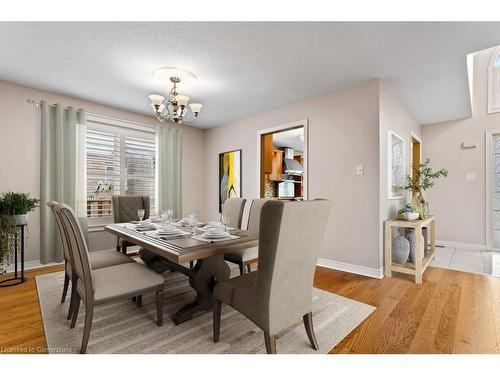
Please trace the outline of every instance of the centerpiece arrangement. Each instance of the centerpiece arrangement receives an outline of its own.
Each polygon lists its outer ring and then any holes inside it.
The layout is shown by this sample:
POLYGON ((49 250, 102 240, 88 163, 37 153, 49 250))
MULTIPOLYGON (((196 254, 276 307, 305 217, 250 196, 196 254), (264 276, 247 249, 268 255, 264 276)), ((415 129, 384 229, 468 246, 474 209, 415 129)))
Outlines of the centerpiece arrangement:
POLYGON ((28 213, 38 208, 41 200, 31 197, 28 193, 6 192, 0 199, 0 274, 5 273, 7 267, 10 263, 11 258, 19 245, 19 241, 16 241, 19 231, 18 225, 27 225, 27 221, 28 213))

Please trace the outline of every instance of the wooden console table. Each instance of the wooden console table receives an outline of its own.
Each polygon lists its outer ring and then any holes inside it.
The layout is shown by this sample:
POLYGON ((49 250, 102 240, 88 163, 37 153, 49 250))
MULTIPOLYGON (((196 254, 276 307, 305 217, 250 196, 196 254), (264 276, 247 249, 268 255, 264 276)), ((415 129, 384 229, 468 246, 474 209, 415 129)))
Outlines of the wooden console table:
POLYGON ((392 271, 413 275, 415 276, 415 282, 419 284, 422 283, 422 276, 428 266, 435 256, 435 216, 429 215, 423 220, 415 220, 411 221, 395 219, 385 221, 385 277, 391 277, 392 271), (394 227, 399 228, 410 228, 416 230, 415 263, 406 262, 404 265, 392 262, 392 230, 394 227), (427 243, 422 246, 420 233, 425 226, 430 232, 430 251, 427 247, 427 243), (422 248, 429 250, 426 254, 422 254, 422 248))

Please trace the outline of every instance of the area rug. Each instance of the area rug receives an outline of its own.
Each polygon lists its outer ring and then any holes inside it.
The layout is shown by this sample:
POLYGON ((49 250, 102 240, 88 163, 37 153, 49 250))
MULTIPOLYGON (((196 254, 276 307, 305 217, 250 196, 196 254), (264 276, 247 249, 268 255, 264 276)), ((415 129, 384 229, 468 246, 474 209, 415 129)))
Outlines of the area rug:
MULTIPOLYGON (((143 296, 143 307, 138 307, 130 300, 95 307, 93 324, 87 353, 228 353, 265 353, 264 337, 262 331, 254 324, 229 306, 223 304, 220 337, 218 344, 212 341, 212 312, 206 313, 176 326, 169 317, 180 307, 193 300, 195 293, 189 285, 187 277, 177 272, 166 272, 165 277, 165 286, 164 323, 161 328, 156 325, 156 310, 153 296, 143 296)), ((374 307, 315 288, 313 292, 313 312, 314 326, 320 350, 316 351, 311 348, 301 320, 277 336, 277 353, 302 354, 327 353, 374 311, 374 307)), ((47 345, 50 353, 78 353, 82 337, 85 312, 83 306, 80 310, 77 325, 74 329, 69 329, 69 322, 66 318, 69 297, 64 305, 60 303, 64 272, 36 276, 36 281, 47 345)))

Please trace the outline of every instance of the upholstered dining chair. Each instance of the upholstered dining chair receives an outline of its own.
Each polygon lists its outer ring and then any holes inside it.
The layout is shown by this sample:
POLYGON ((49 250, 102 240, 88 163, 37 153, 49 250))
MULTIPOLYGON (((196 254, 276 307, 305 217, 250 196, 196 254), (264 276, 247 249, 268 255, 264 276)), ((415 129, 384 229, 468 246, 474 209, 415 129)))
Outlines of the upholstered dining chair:
POLYGON ((75 328, 81 300, 85 305, 85 323, 80 353, 85 354, 91 330, 94 308, 95 306, 149 293, 156 293, 157 319, 158 326, 163 325, 163 297, 164 281, 163 277, 150 270, 146 266, 133 262, 92 270, 87 246, 79 223, 72 209, 67 205, 60 203, 53 208, 59 213, 68 236, 69 242, 69 249, 73 263, 73 272, 77 274, 76 296, 73 308, 70 328, 75 328))
POLYGON ((229 221, 228 226, 234 228, 241 229, 242 220, 246 199, 240 198, 229 198, 224 201, 222 211, 222 215, 229 216, 229 221))
MULTIPOLYGON (((52 211, 61 240, 62 244, 65 267, 65 276, 61 300, 61 304, 65 302, 70 281, 72 285, 71 293, 70 306, 68 310, 67 319, 71 318, 72 305, 74 302, 76 290, 76 277, 72 267, 73 262, 71 253, 69 250, 69 244, 68 235, 60 217, 60 213, 55 210, 55 206, 59 203, 55 201, 47 202, 47 205, 52 211)), ((89 253, 89 258, 91 269, 97 269, 122 264, 134 262, 130 257, 112 250, 105 251, 89 253)))
MULTIPOLYGON (((150 197, 146 195, 132 195, 128 196, 124 195, 112 195, 112 204, 114 219, 114 223, 123 223, 138 220, 137 211, 139 209, 144 209, 145 211, 144 219, 148 219, 150 215, 150 197)), ((134 244, 119 238, 117 240, 116 251, 122 251, 125 255, 127 251, 127 247, 134 246, 134 244)))
MULTIPOLYGON (((251 264, 258 260, 258 247, 250 247, 252 248, 240 249, 225 254, 225 260, 236 264, 239 266, 240 274, 245 273, 245 267, 248 272, 251 272, 251 264)), ((247 226, 247 231, 248 231, 258 236, 259 233, 260 215, 263 204, 271 199, 269 198, 259 198, 252 201, 249 214, 247 226)))
POLYGON ((318 200, 298 202, 286 202, 270 200, 262 205, 259 236, 259 265, 258 270, 216 284, 214 290, 213 328, 214 342, 218 342, 220 333, 221 307, 223 302, 228 304, 248 318, 264 331, 265 342, 267 353, 276 353, 276 335, 302 318, 311 346, 317 351, 318 345, 313 329, 312 310, 312 301, 313 279, 319 251, 331 205, 330 200, 318 200))

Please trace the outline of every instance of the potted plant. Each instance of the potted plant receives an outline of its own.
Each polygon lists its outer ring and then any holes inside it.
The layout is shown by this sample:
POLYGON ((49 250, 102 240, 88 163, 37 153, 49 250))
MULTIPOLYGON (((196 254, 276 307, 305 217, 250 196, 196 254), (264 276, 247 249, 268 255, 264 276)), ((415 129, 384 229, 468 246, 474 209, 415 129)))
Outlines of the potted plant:
POLYGON ((408 175, 406 178, 407 182, 405 188, 403 189, 412 191, 413 195, 412 200, 412 205, 418 207, 420 214, 420 218, 424 220, 429 211, 428 203, 424 195, 424 192, 434 186, 436 181, 440 178, 448 176, 448 171, 445 169, 441 169, 435 172, 429 165, 431 160, 427 158, 425 162, 421 163, 417 166, 412 166, 414 173, 414 177, 408 175))
POLYGON ((415 207, 410 204, 404 204, 398 211, 398 218, 411 221, 411 220, 415 220, 419 218, 421 214, 419 209, 415 207))
POLYGON ((4 274, 6 267, 10 262, 10 257, 16 250, 16 242, 19 247, 19 241, 16 241, 17 232, 18 232, 16 225, 23 225, 27 224, 27 214, 38 207, 40 202, 39 199, 30 197, 30 195, 26 193, 6 192, 0 199, 0 274, 4 274))

